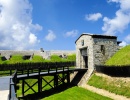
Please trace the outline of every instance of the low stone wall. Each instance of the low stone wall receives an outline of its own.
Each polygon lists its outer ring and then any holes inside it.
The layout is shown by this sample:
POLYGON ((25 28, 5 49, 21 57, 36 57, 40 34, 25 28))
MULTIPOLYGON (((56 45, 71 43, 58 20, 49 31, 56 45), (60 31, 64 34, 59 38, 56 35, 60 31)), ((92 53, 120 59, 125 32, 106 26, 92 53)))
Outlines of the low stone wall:
POLYGON ((34 55, 38 55, 43 57, 43 58, 47 59, 52 55, 56 54, 57 55, 62 55, 62 56, 71 54, 75 54, 76 51, 71 51, 67 50, 69 51, 65 50, 59 50, 45 51, 44 52, 40 50, 25 50, 21 51, 11 50, 0 50, 0 55, 6 57, 4 58, 8 59, 13 55, 17 55, 17 54, 25 56, 26 55, 30 55, 30 56, 34 55))

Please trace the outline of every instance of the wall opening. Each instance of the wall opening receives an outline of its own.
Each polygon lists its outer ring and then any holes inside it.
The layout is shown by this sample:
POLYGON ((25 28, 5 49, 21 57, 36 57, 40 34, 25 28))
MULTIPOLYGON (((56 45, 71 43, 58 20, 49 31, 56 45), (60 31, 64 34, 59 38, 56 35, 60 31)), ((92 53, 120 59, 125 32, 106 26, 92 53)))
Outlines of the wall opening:
POLYGON ((84 67, 87 68, 88 68, 88 56, 83 56, 84 63, 84 67))
POLYGON ((101 45, 101 51, 104 56, 105 54, 105 46, 103 45, 101 45))
POLYGON ((83 64, 81 66, 80 64, 81 68, 88 68, 88 59, 87 48, 82 48, 81 50, 80 48, 81 57, 80 61, 81 60, 80 62, 83 64))

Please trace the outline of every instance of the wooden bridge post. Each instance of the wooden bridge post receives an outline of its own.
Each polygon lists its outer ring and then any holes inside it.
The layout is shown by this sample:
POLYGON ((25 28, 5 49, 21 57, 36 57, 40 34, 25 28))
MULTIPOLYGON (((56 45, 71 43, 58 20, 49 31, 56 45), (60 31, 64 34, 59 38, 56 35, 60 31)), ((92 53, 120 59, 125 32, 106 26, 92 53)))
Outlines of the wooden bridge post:
POLYGON ((54 76, 54 88, 58 86, 58 75, 56 73, 54 76))
POLYGON ((67 75, 67 83, 70 84, 70 74, 68 70, 67 75))
POLYGON ((42 76, 39 76, 38 81, 38 91, 39 93, 42 92, 42 76))
POLYGON ((25 83, 23 78, 22 83, 22 95, 24 98, 24 85, 25 83))

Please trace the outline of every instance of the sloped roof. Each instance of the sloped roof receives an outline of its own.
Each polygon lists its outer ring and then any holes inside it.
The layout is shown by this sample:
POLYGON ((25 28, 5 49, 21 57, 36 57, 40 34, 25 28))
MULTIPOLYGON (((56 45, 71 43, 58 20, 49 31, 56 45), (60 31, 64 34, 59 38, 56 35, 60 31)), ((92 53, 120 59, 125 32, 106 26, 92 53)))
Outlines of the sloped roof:
POLYGON ((79 38, 84 35, 92 36, 92 38, 98 38, 111 39, 117 39, 117 37, 116 36, 104 35, 94 34, 90 34, 84 33, 82 34, 81 34, 77 40, 76 39, 75 44, 79 38))

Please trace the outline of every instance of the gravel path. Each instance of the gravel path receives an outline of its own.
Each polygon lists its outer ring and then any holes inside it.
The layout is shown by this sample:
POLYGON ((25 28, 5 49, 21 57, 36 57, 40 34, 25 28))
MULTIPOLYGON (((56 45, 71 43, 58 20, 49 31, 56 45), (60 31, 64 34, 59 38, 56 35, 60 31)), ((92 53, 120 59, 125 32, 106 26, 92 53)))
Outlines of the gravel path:
POLYGON ((115 93, 111 93, 105 90, 97 88, 94 87, 86 84, 86 85, 82 87, 85 88, 98 94, 111 98, 114 100, 130 100, 130 98, 127 98, 123 96, 114 94, 115 93))

